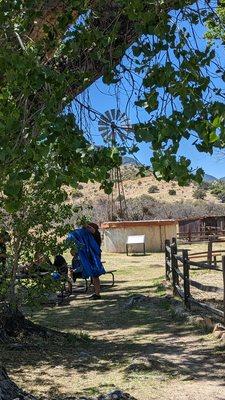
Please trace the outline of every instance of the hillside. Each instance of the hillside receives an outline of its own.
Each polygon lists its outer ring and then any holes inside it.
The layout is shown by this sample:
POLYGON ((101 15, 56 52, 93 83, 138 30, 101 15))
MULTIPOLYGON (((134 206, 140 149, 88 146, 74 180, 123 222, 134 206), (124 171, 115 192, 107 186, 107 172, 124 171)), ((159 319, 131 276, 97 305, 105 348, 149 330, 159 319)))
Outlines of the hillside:
MULTIPOLYGON (((122 171, 124 192, 128 210, 128 216, 130 220, 149 219, 178 218, 184 218, 205 215, 214 215, 225 214, 225 205, 207 190, 204 200, 195 198, 195 191, 199 185, 192 183, 182 188, 175 182, 157 181, 151 171, 147 171, 147 176, 143 177, 137 176, 138 170, 136 165, 127 164, 122 166, 121 171, 122 171)), ((111 200, 111 196, 108 197, 99 187, 96 183, 81 184, 76 192, 71 193, 71 199, 74 203, 83 207, 82 214, 89 216, 98 222, 106 221, 108 217, 109 200, 111 200)), ((118 191, 114 189, 114 199, 118 199, 118 191)), ((117 210, 115 209, 115 214, 119 207, 119 202, 117 201, 117 210)), ((118 212, 114 219, 119 219, 118 212)))

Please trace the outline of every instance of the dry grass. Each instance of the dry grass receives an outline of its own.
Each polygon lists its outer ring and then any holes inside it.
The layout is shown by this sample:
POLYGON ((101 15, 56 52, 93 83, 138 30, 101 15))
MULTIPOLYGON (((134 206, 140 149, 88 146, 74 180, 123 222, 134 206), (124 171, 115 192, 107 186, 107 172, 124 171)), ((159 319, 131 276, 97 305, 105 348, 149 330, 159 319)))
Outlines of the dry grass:
POLYGON ((164 400, 169 398, 173 400, 202 399, 212 400, 225 397, 225 392, 222 384, 225 370, 223 356, 218 350, 212 358, 216 343, 209 336, 205 335, 184 318, 177 319, 173 311, 173 305, 165 295, 165 288, 162 284, 164 273, 164 254, 160 253, 144 256, 132 256, 109 254, 104 256, 108 269, 116 268, 116 285, 112 288, 103 287, 102 300, 95 302, 89 300, 86 295, 80 294, 62 307, 46 308, 32 316, 33 320, 46 326, 70 333, 69 339, 47 339, 33 338, 30 342, 31 348, 19 351, 1 347, 2 361, 18 384, 27 390, 46 399, 50 398, 61 399, 78 394, 94 395, 118 387, 133 394, 138 400, 164 400), (145 302, 132 306, 128 305, 131 296, 138 294, 148 296, 145 302), (82 330, 83 334, 77 336, 77 332, 82 330))
MULTIPOLYGON (((190 200, 194 201, 193 193, 196 188, 196 184, 190 183, 188 186, 182 187, 177 184, 177 182, 173 182, 158 181, 151 172, 149 176, 137 179, 134 173, 132 179, 124 179, 123 183, 125 195, 126 199, 130 199, 139 198, 144 195, 148 195, 152 197, 155 201, 161 202, 162 200, 167 203, 174 203, 182 201, 190 200), (158 187, 158 192, 154 193, 149 193, 148 190, 153 185, 158 187), (176 195, 169 195, 169 190, 173 189, 176 191, 176 195)), ((91 198, 93 202, 97 201, 98 199, 102 199, 107 201, 107 196, 104 191, 99 189, 99 185, 96 183, 90 183, 86 184, 83 184, 83 188, 79 191, 84 195, 78 201, 82 202, 91 198)), ((219 203, 218 199, 207 190, 207 194, 204 200, 206 202, 212 202, 219 203)))

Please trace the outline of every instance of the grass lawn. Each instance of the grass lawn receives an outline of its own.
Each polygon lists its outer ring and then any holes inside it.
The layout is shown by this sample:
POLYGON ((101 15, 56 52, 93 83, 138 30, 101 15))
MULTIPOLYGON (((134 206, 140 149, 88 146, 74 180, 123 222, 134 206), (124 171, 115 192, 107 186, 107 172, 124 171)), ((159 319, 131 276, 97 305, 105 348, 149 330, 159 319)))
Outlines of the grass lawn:
POLYGON ((164 279, 164 253, 142 256, 131 256, 111 254, 102 256, 106 263, 106 269, 116 269, 116 285, 112 288, 103 287, 101 301, 90 301, 84 292, 72 297, 68 303, 60 307, 45 308, 31 316, 34 321, 54 329, 70 333, 69 337, 56 340, 50 337, 46 340, 37 337, 32 339, 25 350, 17 350, 0 346, 2 361, 15 381, 26 390, 44 398, 65 399, 77 395, 93 395, 107 392, 115 388, 119 388, 130 393, 139 400, 161 399, 184 400, 184 399, 209 400, 221 399, 225 397, 224 380, 224 357, 222 349, 217 341, 183 317, 176 317, 170 300, 165 296, 165 287, 161 284, 164 279), (142 302, 131 304, 131 296, 140 294, 147 297, 142 302))

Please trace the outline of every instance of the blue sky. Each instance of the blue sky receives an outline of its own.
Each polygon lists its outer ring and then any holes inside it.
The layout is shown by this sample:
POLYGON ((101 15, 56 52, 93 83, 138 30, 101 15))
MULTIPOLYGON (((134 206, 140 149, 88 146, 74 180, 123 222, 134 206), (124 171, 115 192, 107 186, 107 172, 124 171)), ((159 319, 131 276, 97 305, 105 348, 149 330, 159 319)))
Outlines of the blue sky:
MULTIPOLYGON (((101 79, 100 79, 90 87, 83 97, 80 97, 80 101, 84 102, 88 100, 88 104, 94 109, 103 114, 108 110, 115 108, 119 108, 121 111, 126 113, 132 123, 137 123, 137 112, 136 107, 132 106, 132 103, 126 110, 127 100, 127 94, 120 92, 119 94, 115 92, 115 87, 104 85, 101 79)), ((200 167, 204 169, 205 173, 212 175, 218 178, 225 177, 225 153, 215 150, 214 154, 210 155, 198 152, 196 148, 192 144, 193 138, 190 140, 182 140, 180 146, 179 155, 183 155, 190 159, 192 163, 192 167, 196 168, 200 167)), ((83 127, 84 130, 89 133, 93 140, 97 144, 104 144, 98 129, 98 119, 91 121, 96 117, 92 114, 87 116, 87 120, 83 127)), ((148 143, 139 143, 140 150, 136 155, 140 162, 144 164, 149 165, 152 152, 151 151, 148 143)), ((144 117, 142 109, 139 116, 140 118, 144 117)))
MULTIPOLYGON (((149 119, 149 115, 142 109, 135 107, 134 103, 137 98, 136 94, 131 92, 131 87, 126 79, 122 79, 121 83, 117 85, 105 85, 100 78, 82 95, 77 98, 80 102, 91 107, 99 113, 103 114, 108 110, 116 108, 126 113, 131 123, 136 124, 140 120, 144 122, 149 119), (131 97, 128 103, 129 95, 131 97)), ((183 155, 190 159, 192 163, 192 168, 196 169, 200 167, 208 174, 214 175, 215 177, 220 178, 225 176, 225 153, 215 150, 213 155, 198 152, 195 146, 192 145, 193 137, 189 140, 183 139, 180 144, 178 155, 183 155)), ((96 118, 94 113, 89 114, 87 111, 83 110, 81 119, 82 123, 81 128, 85 131, 90 139, 96 144, 104 144, 98 129, 98 118, 96 118)), ((140 162, 147 165, 150 164, 151 151, 147 142, 139 144, 140 150, 136 155, 140 162)), ((204 49, 206 43, 204 40, 205 27, 200 24, 194 27, 199 49, 204 49)), ((216 48, 219 55, 220 59, 224 60, 224 48, 218 43, 216 48)), ((141 81, 141 77, 137 79, 137 88, 141 81)), ((188 25, 184 22, 183 26, 188 29, 188 25)), ((72 107, 76 106, 74 102, 72 107)), ((193 38, 193 44, 195 43, 193 38)), ((75 108, 74 111, 77 114, 75 108)))

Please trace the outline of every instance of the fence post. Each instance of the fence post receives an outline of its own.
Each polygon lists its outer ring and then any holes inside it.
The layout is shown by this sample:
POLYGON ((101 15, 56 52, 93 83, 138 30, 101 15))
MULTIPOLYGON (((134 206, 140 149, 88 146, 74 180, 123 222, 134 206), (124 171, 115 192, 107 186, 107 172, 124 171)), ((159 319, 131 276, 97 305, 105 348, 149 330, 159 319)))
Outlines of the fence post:
POLYGON ((188 240, 191 244, 191 229, 189 228, 188 236, 188 240))
POLYGON ((177 293, 176 285, 180 284, 179 283, 179 277, 176 271, 177 263, 177 259, 175 258, 175 254, 177 254, 177 248, 176 239, 174 238, 172 239, 171 250, 171 263, 172 277, 173 291, 173 295, 176 295, 177 293))
POLYGON ((223 291, 224 289, 223 297, 223 301, 224 315, 223 322, 225 325, 225 256, 222 256, 222 261, 223 277, 223 291))
POLYGON ((177 254, 177 241, 175 237, 173 237, 172 240, 173 247, 171 248, 173 249, 172 252, 172 261, 174 268, 174 274, 175 284, 179 285, 179 276, 176 271, 176 269, 178 266, 178 261, 176 257, 175 257, 177 254))
POLYGON ((212 253, 213 239, 213 235, 209 235, 208 240, 208 251, 207 262, 210 264, 212 264, 212 253))
POLYGON ((167 246, 170 247, 170 241, 171 240, 167 239, 165 241, 165 274, 166 280, 167 280, 171 279, 169 277, 170 269, 171 255, 169 251, 167 250, 167 246))
POLYGON ((190 298, 190 291, 189 272, 189 265, 188 250, 184 250, 182 251, 183 263, 184 283, 184 301, 186 308, 190 309, 189 296, 190 298))

